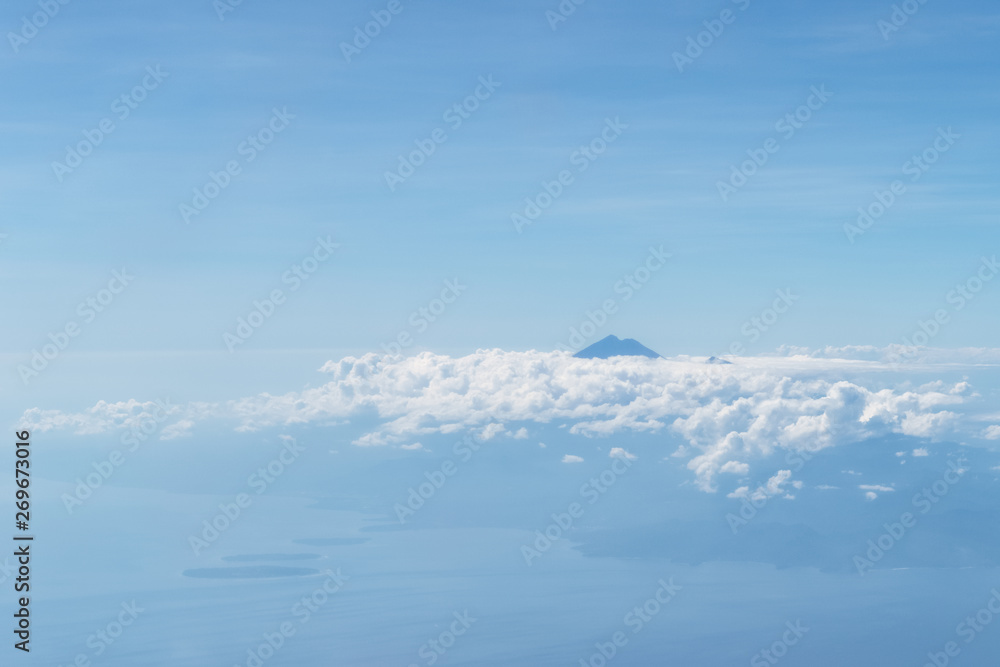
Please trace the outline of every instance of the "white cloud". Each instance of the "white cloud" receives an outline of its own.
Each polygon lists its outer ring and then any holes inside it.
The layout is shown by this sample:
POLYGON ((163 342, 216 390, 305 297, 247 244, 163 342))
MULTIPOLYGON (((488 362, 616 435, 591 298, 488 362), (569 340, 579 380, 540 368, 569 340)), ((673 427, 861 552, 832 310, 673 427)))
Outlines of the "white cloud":
POLYGON ((636 460, 637 456, 629 452, 622 448, 619 447, 615 447, 610 450, 609 457, 616 458, 620 458, 628 460, 636 460))
POLYGON ((822 484, 824 485, 818 485, 814 488, 821 490, 834 490, 839 489, 839 487, 830 485, 822 484))
MULTIPOLYGON (((843 380, 853 370, 865 371, 866 384, 879 374, 869 372, 878 362, 797 356, 743 358, 733 365, 708 365, 691 360, 620 357, 609 359, 578 359, 559 352, 510 352, 492 349, 456 358, 426 352, 410 357, 394 358, 373 354, 327 362, 322 369, 331 380, 315 388, 278 395, 260 394, 215 404, 199 403, 175 408, 163 433, 184 434, 203 420, 231 420, 238 431, 250 432, 265 428, 297 424, 325 425, 363 415, 377 414, 380 422, 354 441, 357 446, 398 445, 434 435, 470 429, 486 440, 508 432, 502 422, 554 423, 578 435, 601 437, 626 431, 675 434, 686 441, 673 455, 687 460, 699 488, 714 491, 716 476, 724 470, 744 474, 741 464, 780 450, 813 452, 847 442, 892 433, 934 438, 953 432, 959 419, 954 409, 968 400, 968 387, 938 383, 904 391, 843 380)), ((68 429, 78 433, 104 433, 126 424, 134 411, 148 411, 153 404, 133 401, 115 404, 101 403, 79 414, 36 409, 23 413, 24 426, 41 430, 68 429)))
POLYGON ((891 487, 882 485, 870 485, 864 484, 859 486, 860 489, 870 491, 874 491, 886 493, 895 491, 895 489, 891 487))
MULTIPOLYGON (((747 486, 742 486, 726 496, 730 498, 746 498, 753 501, 758 501, 765 500, 771 497, 784 494, 787 499, 795 497, 787 494, 784 486, 789 483, 792 474, 790 470, 780 470, 764 484, 760 486, 755 490, 751 492, 747 486)), ((803 486, 801 482, 796 481, 790 484, 795 488, 800 490, 803 486)))
POLYGON ((584 462, 584 458, 574 455, 567 454, 560 460, 564 463, 579 463, 584 462))
POLYGON ((23 414, 21 422, 32 429, 44 432, 51 430, 69 430, 78 435, 100 434, 118 430, 123 431, 137 429, 148 432, 153 432, 172 417, 176 420, 170 426, 162 428, 161 439, 170 439, 186 435, 194 423, 190 417, 175 419, 186 409, 172 404, 168 401, 145 401, 130 400, 111 403, 102 400, 92 407, 80 413, 66 413, 56 410, 29 409, 23 414))
POLYGON ((917 448, 912 451, 912 455, 915 457, 925 457, 929 456, 929 452, 927 448, 917 448))
POLYGON ((527 439, 529 435, 527 428, 522 427, 510 435, 515 439, 527 439))
POLYGON ((872 367, 883 366, 896 362, 903 366, 914 368, 928 365, 947 366, 958 368, 1000 363, 1000 348, 952 348, 910 347, 899 344, 893 344, 886 347, 849 345, 840 347, 831 346, 815 349, 785 345, 778 348, 777 353, 785 358, 797 358, 813 360, 817 363, 826 362, 867 362, 872 367))
POLYGON ((499 435, 505 432, 505 428, 503 424, 495 422, 489 424, 480 431, 480 438, 485 441, 490 440, 499 435))
POLYGON ((768 480, 763 489, 765 489, 768 495, 776 495, 782 491, 781 486, 790 479, 792 474, 790 470, 781 470, 768 480))
POLYGON ((722 473, 728 473, 740 475, 745 475, 749 473, 750 469, 749 464, 743 462, 729 461, 721 466, 720 471, 722 473))
POLYGON ((991 425, 986 429, 983 437, 987 439, 993 440, 1000 439, 1000 425, 991 425))
POLYGON ((872 501, 878 498, 878 494, 874 492, 870 491, 865 493, 865 497, 867 500, 872 501))
POLYGON ((185 437, 189 437, 195 424, 191 419, 184 418, 163 427, 160 436, 160 440, 170 440, 185 437))
POLYGON ((421 450, 425 450, 424 446, 419 442, 414 443, 405 445, 401 445, 401 449, 406 450, 414 451, 421 450))
POLYGON ((916 414, 906 412, 901 422, 899 431, 906 435, 917 437, 939 437, 951 429, 958 415, 949 411, 944 412, 916 414))

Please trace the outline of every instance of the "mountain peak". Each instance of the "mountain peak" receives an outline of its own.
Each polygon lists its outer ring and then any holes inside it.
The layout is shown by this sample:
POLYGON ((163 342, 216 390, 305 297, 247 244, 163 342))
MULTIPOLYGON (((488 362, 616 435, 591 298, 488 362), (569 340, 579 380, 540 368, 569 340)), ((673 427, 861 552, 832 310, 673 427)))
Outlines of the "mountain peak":
POLYGON ((659 354, 646 347, 634 339, 620 339, 613 335, 609 335, 573 355, 578 358, 598 358, 605 359, 616 356, 642 356, 650 358, 662 358, 659 354))
POLYGON ((705 362, 709 364, 724 365, 732 365, 732 362, 713 356, 712 356, 705 362))

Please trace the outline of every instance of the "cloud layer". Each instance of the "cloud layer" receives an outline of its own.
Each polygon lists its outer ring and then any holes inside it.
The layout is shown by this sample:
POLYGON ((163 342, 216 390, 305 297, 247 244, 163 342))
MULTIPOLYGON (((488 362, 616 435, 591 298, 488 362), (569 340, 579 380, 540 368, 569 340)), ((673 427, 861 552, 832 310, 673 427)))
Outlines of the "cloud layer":
MULTIPOLYGON (((730 365, 708 365, 699 360, 620 357, 609 359, 577 359, 560 352, 514 352, 492 349, 457 358, 427 353, 396 359, 374 354, 328 362, 321 368, 331 379, 319 387, 278 395, 262 394, 214 404, 198 403, 170 408, 170 423, 163 427, 162 437, 177 437, 205 420, 232 420, 240 432, 293 424, 326 424, 370 416, 377 424, 354 442, 362 446, 409 444, 427 434, 445 434, 467 429, 487 429, 483 438, 503 433, 524 438, 524 423, 566 423, 573 434, 600 437, 627 431, 674 434, 688 443, 681 451, 701 488, 712 491, 719 473, 747 474, 747 461, 778 449, 812 451, 889 432, 931 438, 954 433, 962 406, 973 394, 965 382, 949 385, 939 382, 904 390, 839 379, 860 364, 868 370, 878 362, 806 359, 798 365, 789 357, 746 359, 730 365)), ((157 409, 154 403, 100 403, 76 415, 36 409, 25 412, 23 424, 36 430, 69 429, 80 434, 99 433, 131 425, 157 409)))

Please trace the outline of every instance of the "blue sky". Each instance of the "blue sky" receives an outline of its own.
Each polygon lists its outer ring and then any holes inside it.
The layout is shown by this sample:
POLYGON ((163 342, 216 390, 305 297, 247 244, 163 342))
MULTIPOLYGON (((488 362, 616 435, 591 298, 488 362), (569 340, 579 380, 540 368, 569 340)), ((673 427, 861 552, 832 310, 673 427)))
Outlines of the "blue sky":
MULTIPOLYGON (((5 358, 20 364, 124 266, 136 279, 72 344, 71 353, 172 351, 229 354, 221 337, 327 234, 342 246, 239 351, 323 349, 354 353, 375 350, 409 326, 409 317, 456 277, 469 289, 415 340, 413 348, 463 354, 483 347, 552 350, 642 262, 649 246, 664 246, 673 257, 599 332, 635 337, 663 354, 723 354, 746 322, 772 304, 775 290, 788 288, 801 299, 747 350, 760 353, 785 345, 898 344, 995 250, 998 15, 989 2, 928 3, 886 40, 876 25, 893 11, 882 3, 585 3, 553 31, 545 15, 557 2, 409 4, 349 63, 339 47, 385 3, 279 4, 247 0, 220 20, 211 2, 70 2, 15 53, 8 43, 0 60, 5 83, 1 269, 11 289, 2 298, 17 322, 0 333, 5 358), (608 117, 628 126, 532 226, 517 234, 510 218, 572 162, 573 152, 599 135, 608 117), (205 211, 185 225, 177 209, 233 158, 243 170, 205 211), (851 245, 842 230, 896 178, 908 189, 877 223, 851 245), (390 192, 383 174, 439 127, 448 137, 407 182, 390 192), (725 203, 716 183, 773 136, 781 148, 725 203), (51 166, 105 118, 113 119, 116 129, 61 183, 51 166), (949 126, 961 137, 917 183, 902 175, 902 166, 949 126), (680 73, 672 56, 728 8, 733 21, 680 73), (296 117, 251 163, 237 146, 266 125, 275 107, 296 117), (790 139, 775 130, 775 122, 807 102, 813 85, 833 94, 790 139), (490 76, 501 85, 455 130, 442 114, 490 76), (111 107, 158 65, 168 76, 122 121, 111 107)), ((990 285, 933 340, 941 347, 990 346, 999 296, 990 285)), ((38 6, 22 1, 5 4, 0 24, 14 31, 38 6)))

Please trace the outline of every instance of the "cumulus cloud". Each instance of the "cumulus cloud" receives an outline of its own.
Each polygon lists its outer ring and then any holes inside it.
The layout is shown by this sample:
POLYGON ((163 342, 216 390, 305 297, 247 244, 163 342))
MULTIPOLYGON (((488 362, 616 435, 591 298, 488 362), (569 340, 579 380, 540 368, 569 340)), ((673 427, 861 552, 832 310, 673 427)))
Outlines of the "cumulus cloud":
MULTIPOLYGON (((131 399, 113 403, 102 401, 80 413, 66 413, 56 410, 29 409, 22 416, 21 423, 27 427, 42 432, 53 430, 68 430, 78 435, 100 434, 120 430, 129 430, 152 433, 160 429, 160 424, 171 418, 181 415, 184 409, 180 406, 171 405, 169 400, 148 401, 144 402, 131 399)), ((183 418, 175 421, 161 432, 161 439, 169 439, 183 435, 194 425, 190 418, 183 418)))
POLYGON ((912 451, 912 455, 915 457, 929 457, 929 452, 927 448, 917 448, 912 451))
POLYGON ((584 458, 574 455, 567 454, 562 458, 561 462, 566 463, 579 463, 584 462, 584 458))
MULTIPOLYGON (((778 450, 814 452, 838 444, 890 433, 936 438, 950 433, 956 426, 959 408, 969 397, 967 385, 937 383, 901 391, 873 384, 869 373, 864 382, 841 380, 855 368, 866 371, 873 362, 800 357, 743 358, 733 365, 708 365, 691 360, 626 357, 581 360, 561 352, 512 352, 493 349, 455 358, 426 352, 410 357, 391 357, 373 354, 327 362, 321 370, 329 375, 329 381, 317 387, 279 395, 265 393, 220 403, 197 403, 171 409, 172 422, 163 431, 174 437, 189 433, 201 422, 219 419, 232 421, 236 430, 246 432, 298 424, 326 425, 374 415, 377 423, 353 442, 359 446, 399 445, 435 435, 469 430, 485 440, 502 435, 527 436, 526 430, 515 422, 555 423, 576 435, 600 437, 626 432, 673 434, 687 443, 673 453, 686 461, 701 490, 714 490, 720 472, 745 474, 743 464, 778 450)), ((153 407, 149 404, 130 401, 116 404, 101 403, 79 414, 36 409, 25 412, 23 422, 38 429, 67 429, 77 433, 101 433, 120 427, 153 407)))
POLYGON ((494 422, 494 423, 489 424, 480 431, 480 438, 485 441, 490 440, 499 435, 505 432, 505 428, 503 424, 494 422))
POLYGON ((883 492, 883 493, 892 492, 896 490, 892 487, 881 485, 871 485, 865 484, 863 485, 859 485, 860 489, 868 491, 883 492))
POLYGON ((983 437, 987 439, 993 440, 1000 439, 1000 425, 991 425, 986 429, 983 437))
POLYGON ((610 450, 609 457, 615 458, 619 458, 627 460, 636 460, 637 456, 631 453, 620 447, 615 447, 610 450))
POLYGON ((726 496, 730 498, 745 498, 749 500, 758 502, 781 494, 790 499, 795 497, 786 492, 785 486, 789 485, 796 489, 802 489, 803 483, 799 481, 791 481, 792 474, 790 470, 780 470, 764 484, 760 486, 754 491, 750 491, 749 487, 745 486, 740 487, 726 496))
POLYGON ((872 491, 867 491, 865 495, 866 500, 872 501, 878 498, 878 494, 872 491))
POLYGON ((730 473, 740 475, 745 475, 749 473, 750 469, 749 464, 743 462, 729 461, 721 466, 720 471, 722 473, 730 473))

